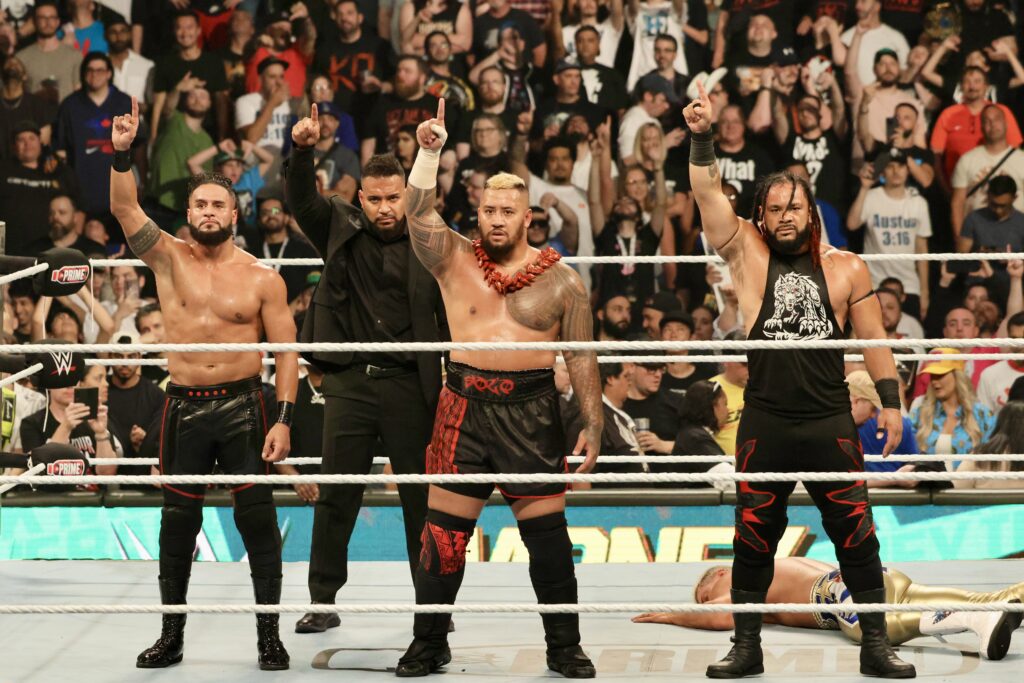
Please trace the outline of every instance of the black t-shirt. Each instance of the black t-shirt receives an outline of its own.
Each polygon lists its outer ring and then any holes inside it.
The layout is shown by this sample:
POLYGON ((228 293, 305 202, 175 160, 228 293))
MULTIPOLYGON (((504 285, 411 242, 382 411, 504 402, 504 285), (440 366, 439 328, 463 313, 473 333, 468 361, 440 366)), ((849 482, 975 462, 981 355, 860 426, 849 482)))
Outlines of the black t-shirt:
MULTIPOLYGON (((294 457, 319 457, 322 452, 322 441, 325 404, 322 393, 312 388, 309 377, 299 379, 291 432, 291 446, 294 457)), ((320 473, 320 465, 311 464, 298 467, 301 473, 320 473)))
POLYGON ((730 44, 746 51, 746 39, 747 25, 752 15, 763 14, 768 16, 773 20, 778 36, 774 44, 784 46, 793 44, 798 17, 803 14, 804 0, 722 0, 721 9, 729 13, 727 28, 727 39, 730 44))
POLYGON ((909 45, 916 45, 924 25, 924 13, 927 8, 935 3, 928 0, 882 0, 880 17, 881 21, 895 29, 905 37, 909 45))
POLYGON ((14 100, 3 99, 0 108, 0 160, 14 159, 11 136, 15 125, 24 121, 31 121, 41 127, 52 124, 56 118, 57 110, 56 105, 33 94, 25 92, 21 97, 14 100))
POLYGON ((0 220, 6 221, 6 253, 14 255, 34 256, 39 253, 31 250, 30 245, 47 237, 49 204, 52 198, 61 194, 69 194, 76 198, 78 193, 76 177, 71 167, 61 162, 52 173, 46 173, 40 168, 34 169, 26 167, 14 160, 0 162, 0 220))
POLYGON ((154 92, 168 92, 174 89, 184 76, 190 72, 192 76, 206 82, 205 89, 212 94, 228 90, 228 85, 224 62, 217 54, 203 50, 197 59, 189 61, 184 60, 176 50, 156 61, 153 78, 153 86, 154 92))
POLYGON ((834 133, 830 129, 814 140, 792 133, 783 145, 782 154, 784 159, 804 162, 809 174, 811 186, 816 199, 824 200, 841 212, 846 205, 848 166, 843 158, 840 144, 834 133))
POLYGON ((695 369, 692 374, 684 378, 678 378, 673 376, 666 371, 662 378, 659 393, 667 403, 676 411, 677 415, 681 413, 680 408, 688 388, 697 381, 706 380, 717 375, 717 369, 714 364, 706 363, 698 363, 693 365, 695 369))
POLYGON ((366 95, 360 91, 363 71, 368 71, 383 82, 391 77, 394 71, 396 59, 390 43, 363 29, 358 40, 348 44, 339 40, 318 42, 313 64, 315 72, 325 74, 331 81, 335 94, 335 101, 342 109, 355 115, 357 129, 362 130, 360 123, 367 123, 359 113, 367 114, 378 96, 372 93, 366 95))
POLYGON ((545 126, 549 117, 556 114, 564 114, 569 115, 582 114, 588 121, 592 130, 603 122, 606 113, 604 109, 586 99, 586 92, 581 91, 581 97, 574 103, 561 103, 553 98, 547 99, 538 104, 533 120, 532 135, 538 137, 542 137, 545 126))
POLYGON ((761 147, 748 141, 739 151, 734 153, 717 150, 717 156, 723 181, 732 181, 738 186, 740 191, 737 204, 737 212, 740 217, 750 218, 754 192, 757 179, 776 170, 776 165, 768 153, 761 147))
POLYGON ((536 21, 528 14, 521 10, 512 8, 506 15, 499 19, 492 16, 490 12, 474 18, 473 23, 473 41, 472 50, 477 60, 483 59, 498 49, 501 29, 507 24, 513 24, 518 30, 520 37, 525 41, 526 61, 532 62, 532 54, 533 49, 544 42, 544 36, 536 21))
MULTIPOLYGON (((319 258, 319 254, 303 237, 292 235, 284 243, 274 244, 268 244, 262 240, 255 244, 249 251, 259 258, 319 258)), ((306 287, 306 279, 310 272, 320 268, 309 266, 275 266, 286 285, 288 302, 292 301, 303 292, 306 287)))
POLYGON ((660 392, 643 399, 635 399, 627 398, 622 409, 633 418, 645 418, 649 420, 650 430, 663 440, 673 440, 680 427, 678 414, 672 406, 665 401, 665 397, 660 392))
MULTIPOLYGON (((614 294, 623 294, 628 298, 635 309, 643 304, 647 297, 654 293, 654 264, 614 264, 602 264, 593 270, 598 283, 599 299, 603 301, 614 294)), ((595 256, 652 256, 656 254, 660 240, 648 223, 641 227, 631 238, 619 237, 616 226, 608 224, 595 239, 595 256)))
MULTIPOLYGON (((376 138, 376 153, 394 152, 398 129, 408 125, 417 126, 425 120, 433 117, 437 112, 438 99, 432 95, 426 94, 415 100, 406 100, 394 94, 384 94, 379 98, 364 127, 363 139, 376 138)), ((452 130, 458 129, 457 110, 453 110, 450 117, 446 110, 446 126, 451 126, 452 130)), ((450 139, 445 147, 452 148, 456 142, 450 139)))
MULTIPOLYGON (((105 248, 100 244, 86 237, 79 235, 74 243, 68 246, 68 248, 80 251, 86 254, 99 253, 105 253, 105 248)), ((30 255, 35 255, 55 247, 53 240, 48 236, 37 239, 28 245, 27 250, 30 255)))
POLYGON ((108 403, 110 414, 118 426, 117 438, 124 445, 125 457, 140 457, 140 452, 135 449, 130 438, 132 428, 137 425, 149 434, 160 430, 160 420, 166 397, 164 392, 147 378, 141 378, 135 386, 126 389, 117 387, 112 382, 109 386, 108 403))
POLYGON ((959 54, 966 56, 971 52, 988 46, 996 39, 1013 34, 1015 24, 1003 9, 999 8, 989 7, 993 3, 989 2, 979 11, 971 12, 961 7, 962 24, 961 39, 959 54))
MULTIPOLYGON (((59 426, 59 421, 45 408, 24 418, 21 423, 20 432, 23 450, 27 453, 44 444, 53 436, 59 426)), ((71 431, 69 438, 69 445, 79 450, 84 458, 95 458, 97 454, 96 450, 97 444, 94 432, 87 421, 83 421, 71 431)), ((120 447, 119 439, 117 439, 115 429, 118 429, 113 419, 108 419, 108 427, 112 440, 111 444, 115 451, 120 447)), ((47 486, 47 491, 63 491, 74 490, 74 486, 47 486)), ((91 474, 94 468, 87 466, 87 474, 91 474)))
POLYGON ((622 74, 616 70, 601 64, 581 66, 582 88, 590 101, 602 109, 616 116, 619 109, 628 109, 630 105, 629 95, 622 74))

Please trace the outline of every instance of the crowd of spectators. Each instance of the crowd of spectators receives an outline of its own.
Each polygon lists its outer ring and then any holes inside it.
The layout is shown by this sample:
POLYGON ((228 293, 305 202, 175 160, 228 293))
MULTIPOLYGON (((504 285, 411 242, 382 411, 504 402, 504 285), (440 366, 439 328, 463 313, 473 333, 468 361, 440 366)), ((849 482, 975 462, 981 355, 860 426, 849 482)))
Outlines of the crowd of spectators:
MULTIPOLYGON (((713 103, 722 189, 741 217, 750 217, 756 178, 783 168, 806 177, 812 186, 828 244, 864 254, 1024 251, 1024 154, 1019 119, 1024 102, 1020 7, 1015 0, 125 0, 0 0, 0 220, 6 223, 6 253, 33 256, 52 246, 70 246, 94 257, 132 258, 109 211, 110 124, 137 99, 144 119, 132 155, 141 204, 162 229, 186 239, 186 183, 191 174, 215 169, 231 179, 239 201, 235 244, 260 257, 317 257, 284 201, 292 125, 317 105, 322 139, 315 146, 317 191, 355 202, 362 166, 373 154, 391 152, 408 171, 416 154, 415 127, 445 99, 450 137, 441 159, 437 206, 453 230, 476 237, 476 212, 485 178, 504 170, 526 180, 533 212, 528 242, 569 255, 700 255, 706 248, 688 177, 688 133, 680 112, 701 82, 713 103)), ((604 363, 607 454, 733 454, 747 376, 744 362, 692 363, 677 350, 656 364, 604 363)), ((1017 261, 900 261, 869 264, 889 338, 1024 338, 1024 263, 1017 261)), ((717 266, 667 263, 578 266, 592 294, 596 340, 742 340, 744 322, 727 272, 717 266)), ((943 360, 900 364, 907 420, 902 453, 959 454, 1020 443, 1019 420, 1003 419, 1024 363, 943 360)), ((161 305, 145 268, 97 268, 89 284, 73 297, 39 298, 26 280, 5 288, 4 334, 17 343, 55 337, 74 342, 163 341, 161 305)), ((89 421, 63 392, 33 400, 19 384, 18 426, 4 446, 28 449, 41 439, 69 440, 90 454, 149 455, 165 369, 124 365, 89 380, 109 397, 109 412, 89 421)), ((851 406, 867 453, 881 451, 872 435, 878 395, 851 363, 851 406)), ((294 315, 301 318, 320 276, 316 267, 280 266, 294 315)), ((312 372, 300 407, 315 421, 319 381, 312 372)), ((926 465, 895 461, 884 469, 917 470, 926 465)), ((567 419, 572 422, 571 389, 563 382, 567 419)), ((970 352, 999 351, 983 344, 970 352)))

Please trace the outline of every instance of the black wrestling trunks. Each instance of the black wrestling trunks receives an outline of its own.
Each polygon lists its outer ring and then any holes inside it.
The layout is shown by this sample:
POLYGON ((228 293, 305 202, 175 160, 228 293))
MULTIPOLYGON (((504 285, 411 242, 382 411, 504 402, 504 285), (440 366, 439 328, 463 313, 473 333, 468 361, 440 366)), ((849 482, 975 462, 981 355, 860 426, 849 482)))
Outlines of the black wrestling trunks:
MULTIPOLYGON (((466 473, 524 474, 531 473, 562 473, 566 471, 565 442, 552 370, 498 371, 484 370, 452 361, 447 364, 447 380, 440 396, 431 442, 426 451, 426 473, 431 474, 466 473)), ((540 484, 506 484, 498 484, 498 488, 507 499, 552 497, 564 494, 567 487, 564 483, 540 484)), ((441 488, 480 499, 489 498, 494 484, 440 484, 441 488)))

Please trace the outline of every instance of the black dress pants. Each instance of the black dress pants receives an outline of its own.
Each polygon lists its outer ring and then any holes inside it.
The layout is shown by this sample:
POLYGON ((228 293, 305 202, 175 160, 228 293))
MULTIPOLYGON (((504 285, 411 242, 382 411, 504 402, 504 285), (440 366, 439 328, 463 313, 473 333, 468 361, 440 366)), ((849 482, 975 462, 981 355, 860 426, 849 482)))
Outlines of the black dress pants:
MULTIPOLYGON (((425 450, 430 440, 434 415, 424 398, 418 374, 414 372, 383 378, 371 378, 358 368, 327 374, 322 385, 325 401, 322 474, 366 474, 370 472, 374 455, 379 440, 396 474, 425 473, 425 450)), ((333 603, 337 592, 347 581, 348 544, 362 503, 364 485, 322 485, 315 508, 308 584, 312 602, 333 603)), ((415 572, 421 545, 420 536, 427 516, 427 485, 400 485, 399 492, 403 513, 407 549, 411 573, 415 572)))

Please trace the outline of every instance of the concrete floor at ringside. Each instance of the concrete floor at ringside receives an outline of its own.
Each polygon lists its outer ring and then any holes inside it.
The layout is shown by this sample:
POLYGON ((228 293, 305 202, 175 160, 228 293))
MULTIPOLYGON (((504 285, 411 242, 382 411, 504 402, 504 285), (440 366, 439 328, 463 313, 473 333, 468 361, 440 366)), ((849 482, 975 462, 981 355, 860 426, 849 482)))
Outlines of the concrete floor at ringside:
MULTIPOLYGON (((140 670, 133 667, 136 654, 156 640, 160 627, 158 615, 0 615, 0 683, 79 683, 187 681, 191 683, 304 680, 393 681, 393 667, 411 639, 411 615, 342 615, 342 627, 318 635, 297 635, 292 628, 299 615, 282 615, 282 637, 292 657, 290 672, 260 672, 256 665, 254 616, 248 615, 190 615, 183 663, 165 670, 140 670)), ((705 632, 661 625, 631 623, 626 613, 582 615, 583 644, 596 664, 599 678, 629 681, 703 680, 704 667, 728 651, 728 633, 705 632)), ((155 562, 107 561, 0 561, 0 589, 5 603, 153 603, 157 602, 155 562)), ((457 630, 450 638, 454 658, 443 674, 448 681, 523 681, 559 678, 545 669, 542 626, 536 614, 457 614, 457 630)), ((858 650, 838 633, 765 627, 766 681, 862 681, 857 668, 858 650)), ((705 567, 698 564, 577 565, 581 602, 688 602, 693 583, 705 567)), ((1018 630, 1007 658, 997 663, 979 659, 973 634, 954 635, 945 642, 922 637, 900 648, 901 656, 917 665, 919 678, 930 681, 1014 683, 1024 680, 1024 630, 1018 630)), ((922 583, 990 590, 1024 580, 1024 560, 893 564, 922 583)), ((469 564, 459 602, 535 602, 525 564, 469 564)), ((413 598, 407 565, 396 563, 354 563, 339 600, 360 603, 411 602, 413 598)), ((196 563, 188 600, 193 603, 252 603, 247 566, 237 563, 196 563)), ((286 564, 283 603, 307 602, 305 563, 286 564)))

